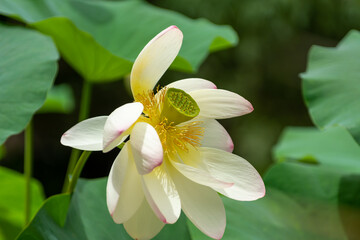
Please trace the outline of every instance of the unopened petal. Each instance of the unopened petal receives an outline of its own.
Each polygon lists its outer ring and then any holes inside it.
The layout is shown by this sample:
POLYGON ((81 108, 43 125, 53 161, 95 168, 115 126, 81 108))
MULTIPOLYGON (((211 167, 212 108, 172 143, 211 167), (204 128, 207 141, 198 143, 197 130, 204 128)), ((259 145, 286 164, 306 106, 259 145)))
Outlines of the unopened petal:
POLYGON ((225 230, 226 222, 225 210, 222 202, 220 197, 215 191, 210 188, 193 182, 182 175, 175 169, 173 167, 171 174, 174 180, 175 184, 180 196, 181 200, 182 209, 186 215, 194 224, 198 228, 205 234, 215 239, 221 239, 223 235, 225 230))
POLYGON ((234 148, 234 145, 232 140, 230 136, 224 127, 217 121, 213 119, 204 119, 202 124, 200 126, 204 128, 204 134, 201 140, 201 146, 204 147, 208 147, 217 148, 228 152, 232 152, 234 148))
POLYGON ((139 55, 135 61, 132 69, 130 78, 131 88, 135 101, 138 94, 146 93, 150 90, 152 90, 158 81, 165 72, 169 67, 177 55, 181 47, 183 36, 182 32, 175 26, 171 26, 166 29, 153 38, 144 48, 139 55))
POLYGON ((243 115, 252 112, 253 110, 251 103, 244 98, 237 94, 226 90, 218 89, 204 89, 200 90, 193 91, 189 93, 197 103, 200 109, 199 117, 208 118, 219 119, 223 119, 235 117, 243 115))
POLYGON ((104 127, 105 123, 108 117, 106 116, 101 116, 97 117, 91 118, 78 123, 63 134, 60 141, 63 145, 82 150, 91 151, 101 151, 103 148, 103 144, 102 146, 104 127))
POLYGON ((151 239, 157 235, 165 225, 163 222, 161 222, 153 212, 146 200, 144 199, 140 207, 133 217, 124 223, 124 227, 127 232, 133 239, 142 240, 147 240, 151 239))
POLYGON ((264 196, 265 194, 265 187, 262 178, 253 166, 246 160, 234 154, 214 148, 198 148, 202 156, 202 163, 198 165, 200 167, 205 165, 208 170, 215 178, 227 182, 231 182, 235 184, 231 187, 227 188, 214 188, 219 192, 228 197, 236 200, 247 201, 255 200, 264 196))
POLYGON ((166 171, 163 166, 162 166, 155 169, 150 173, 142 176, 144 191, 146 198, 153 209, 158 218, 165 223, 175 223, 179 217, 181 212, 181 206, 179 196, 174 184, 172 180, 166 171))
POLYGON ((115 160, 111 168, 107 184, 107 203, 108 209, 114 221, 115 222, 120 224, 128 220, 133 216, 140 206, 144 198, 144 195, 142 189, 140 176, 137 172, 133 159, 131 155, 131 151, 129 151, 130 146, 127 142, 115 160))
POLYGON ((215 89, 217 88, 215 84, 210 81, 204 79, 198 78, 190 78, 186 79, 180 80, 170 83, 167 87, 170 88, 175 88, 180 89, 186 92, 189 92, 202 89, 215 89))
POLYGON ((117 146, 126 139, 129 133, 125 132, 134 124, 141 114, 143 110, 143 105, 138 102, 133 102, 135 103, 130 103, 123 105, 112 112, 109 116, 106 122, 104 127, 103 144, 103 152, 107 152, 111 150, 117 146))
POLYGON ((156 131, 150 124, 143 122, 139 122, 135 124, 135 125, 132 131, 130 141, 135 162, 139 174, 146 174, 152 171, 153 169, 161 164, 163 160, 163 150, 161 142, 159 137, 156 131))

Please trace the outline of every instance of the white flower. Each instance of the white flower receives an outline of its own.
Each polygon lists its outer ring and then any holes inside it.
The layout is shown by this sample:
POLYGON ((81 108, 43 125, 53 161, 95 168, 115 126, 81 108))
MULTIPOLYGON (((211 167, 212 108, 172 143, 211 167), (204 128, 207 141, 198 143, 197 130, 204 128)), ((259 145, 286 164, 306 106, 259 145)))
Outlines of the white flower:
POLYGON ((123 223, 126 230, 134 239, 149 239, 155 236, 166 223, 172 224, 176 222, 182 210, 191 221, 205 234, 215 239, 221 239, 224 232, 226 223, 224 206, 217 192, 235 200, 248 201, 255 200, 264 196, 265 192, 264 184, 258 172, 244 159, 231 153, 233 149, 233 143, 228 133, 215 119, 225 119, 250 113, 253 109, 249 102, 237 94, 229 91, 217 89, 212 82, 199 78, 186 79, 174 82, 154 94, 153 90, 158 81, 176 57, 182 44, 183 33, 175 26, 171 26, 160 33, 145 46, 134 63, 130 77, 132 93, 136 102, 126 104, 118 108, 109 115, 92 118, 79 123, 65 133, 61 139, 61 144, 83 150, 108 152, 130 137, 113 163, 108 180, 107 189, 107 206, 115 223, 123 223))

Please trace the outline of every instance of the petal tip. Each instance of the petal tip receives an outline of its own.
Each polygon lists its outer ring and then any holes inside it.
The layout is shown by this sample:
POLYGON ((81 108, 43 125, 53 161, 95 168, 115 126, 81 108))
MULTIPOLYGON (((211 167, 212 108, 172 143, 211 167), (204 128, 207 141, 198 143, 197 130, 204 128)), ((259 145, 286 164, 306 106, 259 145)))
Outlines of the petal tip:
POLYGON ((160 157, 159 159, 155 161, 154 165, 149 170, 144 173, 145 174, 147 174, 153 171, 155 168, 160 166, 163 162, 163 158, 162 156, 160 160, 160 157))
POLYGON ((264 183, 260 175, 259 176, 261 180, 261 186, 259 187, 258 196, 253 199, 253 200, 257 200, 262 198, 265 197, 266 193, 266 188, 264 183))
POLYGON ((250 102, 249 103, 250 107, 249 105, 249 110, 251 113, 254 109, 254 108, 250 102))
POLYGON ((229 153, 233 152, 234 148, 234 144, 231 138, 230 137, 228 144, 228 152, 231 152, 229 153))

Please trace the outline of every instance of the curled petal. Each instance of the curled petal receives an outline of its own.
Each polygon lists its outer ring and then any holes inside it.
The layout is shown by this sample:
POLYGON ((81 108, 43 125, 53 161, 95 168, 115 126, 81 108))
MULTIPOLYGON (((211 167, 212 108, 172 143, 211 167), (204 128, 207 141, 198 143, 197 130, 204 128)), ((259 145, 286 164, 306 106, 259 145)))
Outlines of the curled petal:
POLYGON ((127 142, 115 160, 111 168, 107 184, 106 192, 107 198, 107 203, 108 209, 114 221, 115 222, 120 224, 128 220, 133 216, 140 206, 144 198, 144 195, 142 190, 141 183, 140 175, 137 173, 134 161, 129 150, 130 146, 127 142))
POLYGON ((133 217, 124 223, 124 227, 128 234, 134 239, 143 240, 147 240, 151 239, 157 235, 165 225, 163 222, 161 222, 153 212, 146 200, 144 199, 140 207, 133 217))
POLYGON ((179 196, 174 184, 172 180, 166 171, 163 166, 162 166, 155 169, 150 173, 142 176, 142 180, 145 196, 158 218, 165 223, 175 223, 179 217, 181 212, 181 206, 179 196))
POLYGON ((138 95, 153 89, 156 84, 161 77, 169 67, 177 55, 180 49, 182 43, 183 35, 181 31, 175 26, 171 26, 161 32, 150 41, 144 48, 139 55, 135 61, 132 69, 130 78, 131 88, 135 101, 138 95))
POLYGON ((101 151, 103 148, 102 142, 103 140, 103 136, 104 126, 106 121, 108 117, 106 116, 101 116, 97 117, 91 118, 78 123, 63 134, 60 141, 63 145, 72 147, 77 149, 89 151, 101 151))
POLYGON ((198 228, 205 234, 212 238, 217 239, 221 239, 223 235, 225 230, 226 222, 225 210, 221 199, 217 193, 209 187, 203 186, 193 182, 185 177, 179 173, 176 169, 172 168, 171 172, 171 176, 172 176, 181 199, 181 203, 182 209, 186 215, 194 224, 198 228))
POLYGON ((218 89, 203 89, 199 90, 193 91, 189 93, 197 103, 200 108, 200 112, 199 117, 208 118, 219 119, 223 119, 235 117, 243 115, 252 112, 253 110, 251 103, 244 98, 237 94, 226 90, 218 89))
POLYGON ((103 152, 107 152, 111 150, 117 146, 126 139, 129 134, 126 130, 127 130, 134 124, 141 114, 143 110, 143 105, 138 102, 133 102, 135 103, 130 103, 123 105, 112 112, 109 116, 106 122, 104 127, 103 144, 103 152))
POLYGON ((156 131, 150 124, 143 122, 138 122, 134 127, 132 131, 130 142, 132 149, 132 153, 134 157, 135 163, 139 174, 146 174, 152 171, 153 169, 161 164, 163 160, 163 150, 161 142, 159 137, 156 131))
POLYGON ((170 88, 175 88, 180 89, 186 92, 189 92, 202 89, 215 89, 217 88, 215 84, 210 81, 204 79, 198 78, 190 78, 186 79, 180 80, 170 83, 167 87, 170 88))
POLYGON ((205 128, 204 129, 204 134, 201 140, 201 145, 202 147, 206 147, 217 148, 228 152, 232 152, 234 148, 234 145, 232 140, 230 136, 224 127, 217 121, 213 119, 204 119, 202 124, 200 125, 205 128))

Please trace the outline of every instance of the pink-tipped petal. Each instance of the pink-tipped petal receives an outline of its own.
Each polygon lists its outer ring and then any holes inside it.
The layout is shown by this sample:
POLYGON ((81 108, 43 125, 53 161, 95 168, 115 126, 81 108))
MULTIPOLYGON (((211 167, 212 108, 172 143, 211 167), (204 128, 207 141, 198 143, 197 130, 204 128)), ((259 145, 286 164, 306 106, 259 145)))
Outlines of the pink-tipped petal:
POLYGON ((220 197, 215 191, 210 188, 193 182, 185 177, 175 169, 173 167, 171 171, 171 176, 172 176, 181 199, 181 203, 182 209, 186 215, 192 222, 199 229, 205 234, 212 238, 217 239, 221 239, 223 235, 225 230, 226 222, 225 210, 222 202, 220 197))
POLYGON ((158 217, 159 219, 165 223, 175 223, 179 217, 181 212, 181 206, 179 196, 174 184, 172 180, 166 171, 163 166, 162 166, 155 169, 150 173, 142 176, 142 180, 145 196, 149 204, 152 208, 154 212, 158 217))
POLYGON ((237 94, 226 90, 218 89, 204 89, 200 90, 193 91, 189 93, 197 103, 200 109, 199 117, 208 118, 219 119, 223 119, 235 117, 243 115, 252 112, 253 110, 251 103, 244 98, 237 94))
POLYGON ((143 122, 139 122, 135 124, 132 130, 130 142, 132 149, 132 153, 134 157, 135 163, 139 174, 146 174, 152 171, 156 167, 160 165, 163 161, 163 150, 161 142, 159 137, 156 131, 150 124, 143 122))
POLYGON ((137 172, 133 159, 129 150, 130 146, 128 143, 126 143, 112 165, 108 179, 106 191, 108 209, 114 221, 119 224, 124 222, 128 220, 133 216, 140 206, 144 198, 144 194, 142 190, 140 176, 137 172))
POLYGON ((213 119, 204 119, 202 125, 200 126, 204 127, 204 134, 201 140, 201 145, 202 147, 206 147, 217 148, 228 152, 232 152, 234 148, 234 145, 232 140, 229 134, 223 126, 217 121, 213 119))
POLYGON ((180 89, 186 92, 189 92, 202 89, 215 89, 217 88, 215 84, 210 81, 204 79, 198 78, 190 78, 186 79, 180 80, 170 83, 167 87, 170 88, 175 88, 180 89))
POLYGON ((124 227, 127 232, 133 239, 142 240, 147 240, 151 239, 157 235, 165 225, 163 222, 161 222, 153 212, 146 200, 144 199, 140 207, 131 219, 124 223, 124 227))
POLYGON ((199 168, 205 166, 212 176, 219 180, 234 183, 233 187, 225 188, 214 188, 215 190, 228 197, 236 200, 247 201, 257 200, 265 195, 265 185, 260 175, 252 165, 244 159, 234 154, 214 148, 199 148, 202 157, 201 164, 198 164, 199 168))
POLYGON ((104 127, 103 144, 103 152, 107 152, 111 150, 117 146, 125 140, 129 133, 127 131, 137 120, 141 114, 143 110, 143 105, 138 102, 132 102, 134 103, 129 103, 121 106, 113 111, 109 116, 106 122, 104 127))
POLYGON ((60 141, 63 145, 82 150, 91 151, 101 151, 103 148, 102 143, 104 127, 106 121, 108 117, 106 116, 100 116, 98 117, 91 118, 78 123, 63 134, 60 141))
POLYGON ((131 73, 130 79, 131 89, 135 100, 137 100, 137 95, 145 92, 146 93, 150 90, 152 90, 158 81, 165 72, 169 67, 177 55, 181 47, 183 36, 182 32, 175 26, 171 26, 161 32, 156 36, 146 45, 137 58, 134 63, 131 73))

